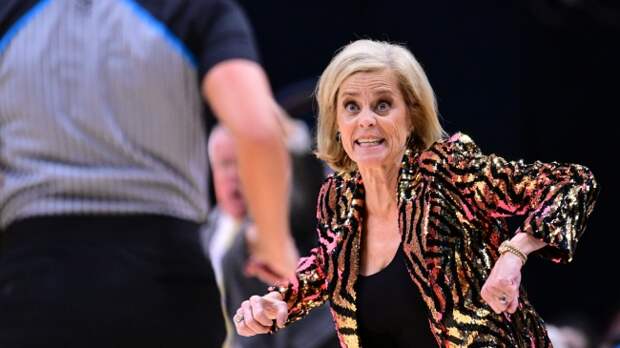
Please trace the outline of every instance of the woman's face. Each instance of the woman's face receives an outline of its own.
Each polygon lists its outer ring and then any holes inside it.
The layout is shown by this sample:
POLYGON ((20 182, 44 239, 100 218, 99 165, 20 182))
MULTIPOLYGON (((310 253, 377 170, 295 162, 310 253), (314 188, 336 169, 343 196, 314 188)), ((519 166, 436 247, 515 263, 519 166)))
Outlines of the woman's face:
POLYGON ((383 70, 375 72, 360 72, 347 77, 340 86, 337 97, 337 124, 344 150, 360 169, 371 168, 398 166, 403 155, 408 135, 412 129, 408 115, 408 111, 395 74, 389 70, 383 70))

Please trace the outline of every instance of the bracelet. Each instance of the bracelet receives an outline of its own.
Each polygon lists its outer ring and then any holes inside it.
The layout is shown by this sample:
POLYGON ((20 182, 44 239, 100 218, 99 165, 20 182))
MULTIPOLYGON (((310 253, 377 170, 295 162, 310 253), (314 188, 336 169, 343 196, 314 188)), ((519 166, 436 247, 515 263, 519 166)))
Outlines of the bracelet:
POLYGON ((511 241, 505 240, 507 241, 502 242, 498 250, 500 254, 501 255, 502 255, 507 252, 511 253, 517 256, 521 259, 522 263, 525 264, 527 260, 527 255, 522 251, 518 248, 509 242, 511 241))

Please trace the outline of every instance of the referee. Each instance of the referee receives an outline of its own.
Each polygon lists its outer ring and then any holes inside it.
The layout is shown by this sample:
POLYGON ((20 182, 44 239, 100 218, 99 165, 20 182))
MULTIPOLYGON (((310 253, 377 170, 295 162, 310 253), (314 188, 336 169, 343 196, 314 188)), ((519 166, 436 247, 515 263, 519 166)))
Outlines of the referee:
POLYGON ((230 0, 3 0, 0 6, 0 227, 0 347, 220 347, 225 335, 218 294, 211 267, 203 256, 199 242, 199 227, 208 215, 205 101, 236 139, 244 191, 261 235, 258 259, 283 276, 293 273, 296 256, 286 220, 289 164, 276 118, 278 111, 266 77, 259 65, 248 22, 239 7, 230 0))

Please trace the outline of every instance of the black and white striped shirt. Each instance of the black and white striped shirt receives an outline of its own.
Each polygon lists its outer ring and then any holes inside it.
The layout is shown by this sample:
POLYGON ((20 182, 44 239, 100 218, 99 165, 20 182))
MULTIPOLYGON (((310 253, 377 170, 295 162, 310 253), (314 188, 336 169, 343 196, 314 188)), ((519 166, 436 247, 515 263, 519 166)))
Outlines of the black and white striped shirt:
POLYGON ((240 9, 228 0, 3 0, 0 6, 0 168, 4 183, 0 189, 0 226, 6 226, 17 219, 42 215, 71 214, 115 214, 148 213, 169 215, 198 222, 205 221, 207 214, 207 164, 204 110, 200 92, 200 80, 211 67, 224 60, 233 58, 258 59, 248 24, 240 9))

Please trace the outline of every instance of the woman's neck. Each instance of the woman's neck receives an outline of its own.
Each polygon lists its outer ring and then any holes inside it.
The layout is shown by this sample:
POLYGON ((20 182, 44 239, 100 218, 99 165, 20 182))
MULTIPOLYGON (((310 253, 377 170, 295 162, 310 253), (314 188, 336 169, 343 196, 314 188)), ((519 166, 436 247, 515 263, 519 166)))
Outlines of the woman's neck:
POLYGON ((364 184, 365 194, 365 204, 367 213, 377 217, 391 218, 393 210, 397 208, 397 197, 396 193, 399 170, 399 166, 389 166, 391 167, 371 168, 359 168, 360 173, 364 184))

